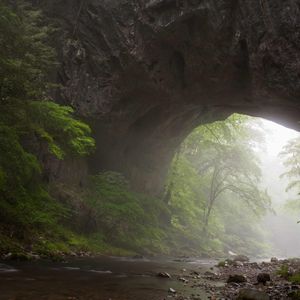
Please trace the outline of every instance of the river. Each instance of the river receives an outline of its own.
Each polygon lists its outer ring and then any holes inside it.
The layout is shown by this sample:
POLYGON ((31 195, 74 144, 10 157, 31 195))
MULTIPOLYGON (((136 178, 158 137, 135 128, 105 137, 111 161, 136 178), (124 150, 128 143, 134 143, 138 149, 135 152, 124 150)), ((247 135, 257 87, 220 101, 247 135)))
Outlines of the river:
MULTIPOLYGON (((202 274, 209 270, 216 262, 212 260, 182 259, 176 259, 163 257, 150 259, 146 258, 100 257, 96 258, 75 258, 68 261, 59 263, 43 261, 27 262, 18 262, 12 261, 0 262, 0 299, 7 300, 84 300, 155 300, 163 300, 171 297, 170 287, 176 291, 177 298, 191 297, 195 299, 209 299, 201 287, 191 287, 191 284, 185 284, 178 279, 196 272, 202 274), (172 275, 172 279, 157 277, 158 272, 167 272, 172 275)), ((194 281, 204 280, 195 276, 194 281)))

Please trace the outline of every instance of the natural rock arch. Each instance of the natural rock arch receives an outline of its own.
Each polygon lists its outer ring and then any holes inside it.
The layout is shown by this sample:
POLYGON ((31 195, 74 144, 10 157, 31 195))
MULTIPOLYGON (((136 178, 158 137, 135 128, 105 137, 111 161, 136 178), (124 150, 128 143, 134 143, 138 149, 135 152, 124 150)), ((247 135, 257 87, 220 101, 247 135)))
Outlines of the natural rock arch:
POLYGON ((197 125, 226 117, 234 112, 264 117, 297 129, 300 110, 300 5, 298 0, 92 0, 32 0, 42 7, 48 16, 63 28, 56 39, 62 66, 58 73, 58 80, 64 87, 56 96, 56 100, 72 105, 80 115, 91 120, 96 134, 98 149, 91 164, 94 170, 109 169, 123 171, 139 189, 156 193, 161 190, 169 163, 176 148, 188 133, 197 125))

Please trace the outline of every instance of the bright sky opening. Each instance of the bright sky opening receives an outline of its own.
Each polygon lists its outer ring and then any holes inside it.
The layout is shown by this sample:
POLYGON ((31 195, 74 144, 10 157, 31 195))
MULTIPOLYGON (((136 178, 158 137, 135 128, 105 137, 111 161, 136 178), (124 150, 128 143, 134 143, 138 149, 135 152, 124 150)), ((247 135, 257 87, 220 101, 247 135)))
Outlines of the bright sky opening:
POLYGON ((272 156, 277 156, 281 151, 283 146, 291 139, 295 138, 300 135, 300 133, 292 129, 288 128, 285 127, 274 122, 268 120, 262 119, 263 127, 267 130, 266 141, 266 149, 269 155, 272 156))

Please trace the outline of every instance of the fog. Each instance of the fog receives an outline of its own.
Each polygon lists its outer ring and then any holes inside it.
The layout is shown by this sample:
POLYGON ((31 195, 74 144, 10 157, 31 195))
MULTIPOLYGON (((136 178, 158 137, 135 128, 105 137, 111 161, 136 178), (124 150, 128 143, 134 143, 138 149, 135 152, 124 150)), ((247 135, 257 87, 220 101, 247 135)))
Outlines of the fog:
POLYGON ((300 218, 300 212, 295 211, 293 212, 285 207, 289 199, 296 199, 298 190, 286 191, 288 180, 284 178, 280 178, 280 175, 286 170, 278 156, 281 151, 283 146, 291 139, 299 136, 300 133, 275 123, 265 120, 261 120, 262 129, 265 133, 265 144, 262 151, 260 153, 262 164, 263 180, 263 184, 271 197, 274 210, 274 213, 269 213, 264 219, 262 223, 263 228, 266 230, 266 238, 268 243, 271 244, 272 254, 282 257, 291 257, 300 256, 300 225, 296 223, 300 218))

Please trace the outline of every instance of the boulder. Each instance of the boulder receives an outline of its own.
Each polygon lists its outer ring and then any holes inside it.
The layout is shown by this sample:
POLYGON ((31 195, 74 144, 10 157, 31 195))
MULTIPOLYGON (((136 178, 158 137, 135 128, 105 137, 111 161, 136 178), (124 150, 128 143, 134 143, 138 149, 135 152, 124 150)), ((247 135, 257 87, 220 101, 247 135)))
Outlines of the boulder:
POLYGON ((234 264, 232 264, 236 267, 243 267, 244 265, 244 263, 240 261, 234 261, 234 264))
POLYGON ((200 273, 196 271, 193 271, 192 270, 191 275, 198 275, 196 276, 200 275, 200 273))
POLYGON ((179 281, 181 281, 186 284, 189 282, 188 280, 183 277, 181 277, 180 276, 179 281))
POLYGON ((244 275, 236 274, 232 274, 234 275, 229 275, 228 280, 227 278, 227 283, 245 283, 247 280, 245 276, 244 275))
POLYGON ((238 295, 237 300, 270 300, 270 298, 268 294, 262 291, 261 291, 254 289, 246 288, 244 288, 240 290, 238 295))
POLYGON ((171 278, 171 275, 169 273, 165 272, 160 272, 156 275, 159 277, 166 278, 171 278))
POLYGON ((254 269, 261 269, 262 267, 256 262, 252 262, 254 263, 250 263, 249 266, 254 269))
POLYGON ((277 263, 278 262, 278 258, 274 257, 273 256, 270 260, 271 263, 277 263))
POLYGON ((260 283, 261 283, 265 285, 267 283, 265 282, 271 281, 271 279, 270 274, 266 273, 259 273, 257 276, 257 282, 260 283))

